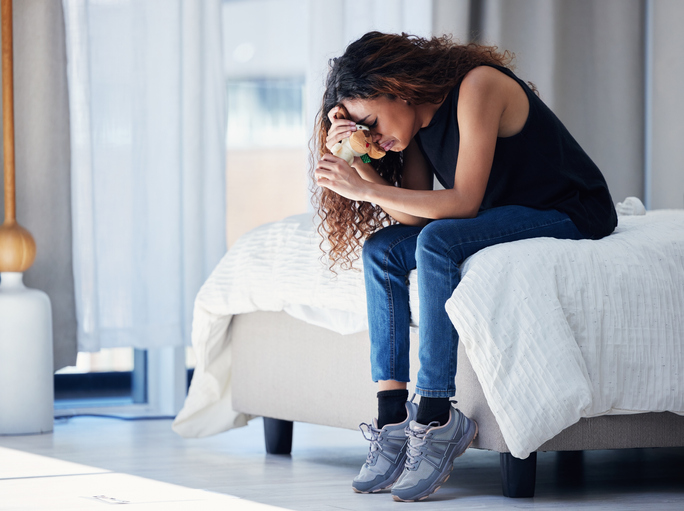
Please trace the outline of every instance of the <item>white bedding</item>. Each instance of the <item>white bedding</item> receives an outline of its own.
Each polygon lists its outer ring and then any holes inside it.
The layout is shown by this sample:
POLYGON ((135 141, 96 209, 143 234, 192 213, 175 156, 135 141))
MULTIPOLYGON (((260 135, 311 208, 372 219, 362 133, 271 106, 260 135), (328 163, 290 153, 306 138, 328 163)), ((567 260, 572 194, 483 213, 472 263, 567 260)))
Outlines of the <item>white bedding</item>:
MULTIPOLYGON (((633 413, 649 411, 684 412, 684 211, 655 211, 642 216, 620 216, 616 233, 599 241, 564 241, 542 238, 498 245, 479 252, 465 262, 462 281, 446 305, 511 453, 521 459, 580 418, 609 413, 633 413)), ((365 293, 361 271, 343 271, 333 278, 322 262, 311 215, 300 215, 257 228, 241 238, 225 256, 199 292, 195 304, 192 339, 197 363, 189 395, 173 426, 175 431, 186 437, 207 436, 245 423, 248 418, 233 412, 230 403, 230 322, 232 315, 260 310, 285 311, 299 318, 344 334, 367 330, 365 293)), ((416 285, 412 286, 412 311, 417 312, 416 285)))

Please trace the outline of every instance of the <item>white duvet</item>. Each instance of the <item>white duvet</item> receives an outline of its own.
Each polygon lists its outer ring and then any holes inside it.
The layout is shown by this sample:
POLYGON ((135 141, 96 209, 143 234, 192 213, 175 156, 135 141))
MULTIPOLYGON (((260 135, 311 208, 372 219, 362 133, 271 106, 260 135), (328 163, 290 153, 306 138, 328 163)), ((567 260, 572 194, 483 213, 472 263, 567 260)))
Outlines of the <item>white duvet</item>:
MULTIPOLYGON (((445 306, 461 340, 512 455, 523 458, 580 418, 605 414, 669 411, 684 415, 684 211, 653 211, 643 216, 620 216, 615 234, 598 241, 565 241, 543 238, 501 244, 478 252, 464 263, 461 282, 445 306)), ((287 312, 303 320, 345 334, 367 330, 365 292, 361 271, 343 271, 333 278, 323 263, 311 215, 301 215, 259 227, 241 238, 225 256, 199 292, 195 303, 192 338, 197 364, 186 404, 173 423, 174 431, 188 438, 210 435, 244 424, 248 418, 232 411, 230 403, 230 322, 232 315, 260 310, 287 312)), ((415 289, 412 285, 412 311, 417 311, 415 289)))

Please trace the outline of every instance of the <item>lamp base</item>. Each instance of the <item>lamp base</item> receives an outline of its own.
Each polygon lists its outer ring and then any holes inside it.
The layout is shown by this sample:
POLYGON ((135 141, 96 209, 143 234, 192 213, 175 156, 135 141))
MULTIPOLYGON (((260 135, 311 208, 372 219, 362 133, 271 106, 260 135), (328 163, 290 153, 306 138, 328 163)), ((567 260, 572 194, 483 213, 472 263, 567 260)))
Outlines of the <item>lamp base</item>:
POLYGON ((53 431, 54 403, 52 326, 51 304, 47 295, 42 291, 26 288, 23 283, 23 273, 13 272, 1 272, 0 277, 0 435, 15 435, 45 433, 53 431))

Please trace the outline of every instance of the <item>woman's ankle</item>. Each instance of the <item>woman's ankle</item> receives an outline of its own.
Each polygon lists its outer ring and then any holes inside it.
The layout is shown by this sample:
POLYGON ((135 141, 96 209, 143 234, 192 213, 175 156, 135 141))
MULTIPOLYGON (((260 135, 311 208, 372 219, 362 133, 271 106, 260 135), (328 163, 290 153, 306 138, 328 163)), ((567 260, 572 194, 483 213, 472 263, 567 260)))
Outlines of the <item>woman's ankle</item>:
POLYGON ((378 428, 381 428, 388 424, 397 424, 405 421, 407 416, 406 405, 408 398, 408 389, 394 389, 381 391, 377 392, 378 402, 378 428))
POLYGON ((416 422, 423 425, 427 425, 435 421, 442 425, 446 424, 448 422, 451 405, 450 398, 433 398, 421 396, 416 419, 416 422))

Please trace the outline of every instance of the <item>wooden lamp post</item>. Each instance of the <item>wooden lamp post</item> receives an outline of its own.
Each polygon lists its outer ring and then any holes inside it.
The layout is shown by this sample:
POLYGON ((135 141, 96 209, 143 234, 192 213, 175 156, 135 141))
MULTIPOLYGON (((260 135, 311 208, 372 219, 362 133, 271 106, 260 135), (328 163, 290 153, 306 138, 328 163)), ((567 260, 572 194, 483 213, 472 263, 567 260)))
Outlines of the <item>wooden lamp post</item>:
POLYGON ((49 298, 44 292, 26 288, 23 283, 23 272, 32 265, 36 254, 36 245, 30 233, 16 222, 14 137, 12 0, 2 0, 1 8, 2 26, 2 71, 5 221, 0 228, 0 435, 13 434, 26 434, 50 432, 53 428, 53 355, 51 306, 49 298))

